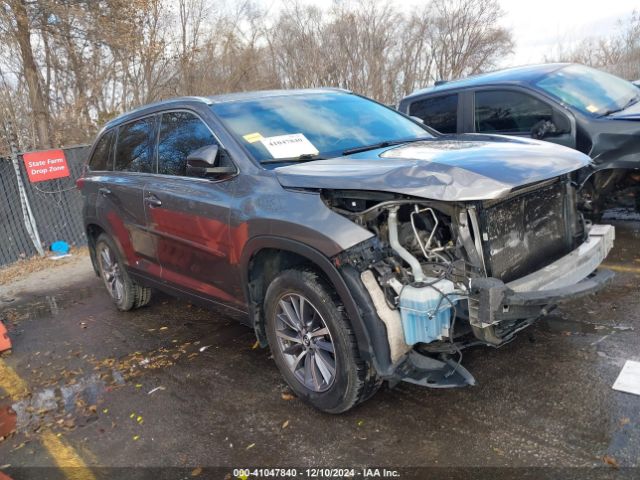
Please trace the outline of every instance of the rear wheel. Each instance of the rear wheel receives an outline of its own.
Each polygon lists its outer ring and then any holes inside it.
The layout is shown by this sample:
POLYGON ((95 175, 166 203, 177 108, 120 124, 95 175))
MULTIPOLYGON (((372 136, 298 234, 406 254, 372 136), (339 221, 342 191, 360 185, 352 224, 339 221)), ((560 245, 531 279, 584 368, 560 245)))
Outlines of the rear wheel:
POLYGON ((103 233, 97 239, 95 248, 99 272, 102 279, 109 294, 119 310, 126 311, 143 306, 149 303, 151 296, 151 289, 139 286, 130 277, 124 267, 124 263, 113 243, 110 237, 103 233))
POLYGON ((348 319, 344 314, 342 304, 323 280, 313 271, 293 269, 280 273, 268 287, 265 300, 266 330, 269 343, 275 362, 288 384, 297 395, 319 409, 331 413, 342 413, 372 395, 379 386, 379 382, 369 365, 360 359, 355 337, 348 319))

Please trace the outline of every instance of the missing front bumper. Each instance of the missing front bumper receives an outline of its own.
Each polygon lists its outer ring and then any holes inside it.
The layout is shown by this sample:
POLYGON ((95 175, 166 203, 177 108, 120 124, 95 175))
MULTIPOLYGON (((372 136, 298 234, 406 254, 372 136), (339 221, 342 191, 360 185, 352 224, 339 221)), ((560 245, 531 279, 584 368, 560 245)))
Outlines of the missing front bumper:
POLYGON ((615 235, 614 227, 607 225, 594 225, 589 233, 589 237, 580 247, 553 263, 531 274, 507 284, 496 278, 478 278, 471 281, 469 304, 470 323, 477 338, 492 344, 500 344, 507 340, 518 330, 528 325, 537 318, 546 314, 560 303, 597 292, 609 283, 614 275, 612 271, 602 270, 594 272, 612 248, 615 235))

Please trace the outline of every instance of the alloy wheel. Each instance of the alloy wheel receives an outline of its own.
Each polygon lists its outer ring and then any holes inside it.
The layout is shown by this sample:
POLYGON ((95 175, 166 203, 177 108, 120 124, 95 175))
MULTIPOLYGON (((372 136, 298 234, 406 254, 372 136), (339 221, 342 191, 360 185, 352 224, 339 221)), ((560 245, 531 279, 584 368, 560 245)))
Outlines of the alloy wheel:
POLYGON ((102 277, 106 287, 114 301, 119 302, 121 301, 124 295, 124 281, 121 268, 115 254, 109 246, 103 243, 98 246, 98 257, 100 264, 102 277))
POLYGON ((276 333, 278 346, 289 368, 296 378, 300 382, 307 388, 315 392, 322 392, 328 390, 334 382, 336 374, 336 359, 333 340, 324 319, 312 303, 303 295, 296 293, 287 293, 279 299, 276 311, 276 333))

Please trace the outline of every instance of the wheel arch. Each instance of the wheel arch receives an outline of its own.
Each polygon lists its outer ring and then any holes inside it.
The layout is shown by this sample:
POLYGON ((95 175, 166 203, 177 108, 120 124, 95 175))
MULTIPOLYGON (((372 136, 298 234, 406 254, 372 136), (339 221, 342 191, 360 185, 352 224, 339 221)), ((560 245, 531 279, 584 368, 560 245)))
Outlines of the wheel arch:
POLYGON ((99 272, 95 252, 95 248, 97 239, 102 233, 106 233, 106 230, 100 225, 96 222, 90 222, 86 224, 85 229, 90 256, 93 268, 97 276, 100 276, 99 272))
POLYGON ((246 244, 240 259, 241 265, 242 283, 249 312, 250 321, 261 344, 266 345, 266 337, 264 333, 264 317, 262 311, 262 304, 267 286, 278 271, 297 266, 311 267, 319 273, 335 290, 343 304, 357 339, 360 355, 365 360, 373 360, 374 354, 371 345, 371 339, 361 315, 360 310, 349 289, 344 279, 329 258, 316 249, 298 241, 281 237, 265 235, 253 238, 246 244))

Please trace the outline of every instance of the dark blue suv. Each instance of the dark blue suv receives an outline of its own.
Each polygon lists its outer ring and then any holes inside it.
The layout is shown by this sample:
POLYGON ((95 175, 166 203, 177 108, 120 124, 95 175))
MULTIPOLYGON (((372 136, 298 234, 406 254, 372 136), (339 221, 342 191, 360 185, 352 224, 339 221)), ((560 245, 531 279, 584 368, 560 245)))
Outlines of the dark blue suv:
POLYGON ((583 207, 597 218, 609 206, 625 206, 637 208, 640 203, 640 90, 630 82, 609 74, 577 64, 554 63, 508 69, 448 82, 438 82, 435 86, 417 91, 403 99, 398 106, 401 111, 420 118, 426 124, 445 134, 464 133, 496 134, 541 139, 576 149, 591 156, 594 164, 581 175, 583 207))

